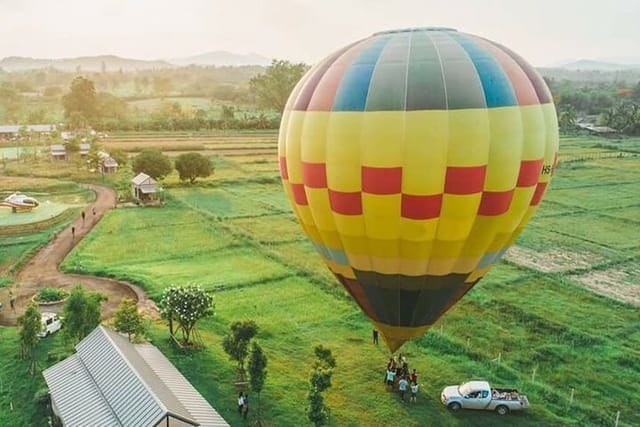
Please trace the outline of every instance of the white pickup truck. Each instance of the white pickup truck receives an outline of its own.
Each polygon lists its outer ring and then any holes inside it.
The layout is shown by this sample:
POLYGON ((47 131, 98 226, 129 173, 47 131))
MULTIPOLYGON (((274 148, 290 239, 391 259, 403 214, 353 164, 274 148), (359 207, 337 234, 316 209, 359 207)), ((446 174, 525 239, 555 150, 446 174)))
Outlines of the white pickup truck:
POLYGON ((501 415, 507 414, 511 411, 522 410, 529 406, 529 402, 526 396, 521 394, 515 389, 492 388, 487 381, 471 381, 458 386, 449 386, 444 388, 441 395, 441 402, 452 411, 458 411, 459 409, 494 410, 501 415))

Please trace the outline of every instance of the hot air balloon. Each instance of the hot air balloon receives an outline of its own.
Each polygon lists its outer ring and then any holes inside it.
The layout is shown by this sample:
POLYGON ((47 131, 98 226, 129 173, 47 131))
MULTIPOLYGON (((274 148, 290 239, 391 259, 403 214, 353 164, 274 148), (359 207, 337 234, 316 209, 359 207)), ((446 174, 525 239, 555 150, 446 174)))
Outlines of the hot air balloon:
POLYGON ((294 88, 283 113, 278 144, 280 171, 285 191, 303 229, 332 272, 382 334, 392 353, 408 340, 420 336, 482 278, 511 245, 536 210, 549 183, 557 160, 558 134, 555 108, 547 85, 533 68, 509 48, 486 39, 447 28, 419 28, 380 32, 342 48, 312 67, 294 88))

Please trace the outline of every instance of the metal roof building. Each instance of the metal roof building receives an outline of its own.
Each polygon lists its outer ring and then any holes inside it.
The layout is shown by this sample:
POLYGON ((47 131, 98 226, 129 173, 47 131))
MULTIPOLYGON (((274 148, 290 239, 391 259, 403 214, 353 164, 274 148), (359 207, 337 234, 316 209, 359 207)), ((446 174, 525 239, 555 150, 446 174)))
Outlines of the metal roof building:
POLYGON ((138 200, 145 200, 154 199, 156 194, 163 190, 158 186, 157 181, 152 178, 148 175, 141 172, 131 180, 133 197, 138 200))
POLYGON ((43 374, 50 390, 53 409, 65 426, 86 426, 90 425, 109 426, 228 426, 227 422, 222 418, 158 349, 150 344, 131 344, 125 337, 102 326, 98 327, 76 345, 76 354, 45 370, 43 374))
POLYGON ((24 128, 27 132, 44 133, 52 132, 56 129, 56 125, 46 124, 40 124, 36 125, 0 125, 0 134, 19 134, 20 130, 24 128))

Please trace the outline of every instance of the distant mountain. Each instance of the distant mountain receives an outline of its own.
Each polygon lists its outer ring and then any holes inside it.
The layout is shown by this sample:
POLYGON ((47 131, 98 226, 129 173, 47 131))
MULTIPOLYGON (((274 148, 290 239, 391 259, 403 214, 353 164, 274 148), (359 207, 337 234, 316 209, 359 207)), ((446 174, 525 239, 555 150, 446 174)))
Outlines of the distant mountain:
POLYGON ((198 55, 180 58, 167 59, 167 61, 173 64, 181 66, 194 65, 198 65, 233 66, 255 65, 266 66, 270 65, 271 61, 270 59, 255 53, 244 54, 240 54, 224 51, 214 51, 198 55))
POLYGON ((640 61, 637 63, 621 63, 599 60, 581 59, 579 60, 555 64, 552 68, 560 68, 568 70, 602 71, 612 71, 627 70, 640 69, 640 61))
POLYGON ((0 68, 10 72, 46 68, 50 67, 64 71, 75 71, 79 69, 82 71, 91 71, 98 72, 103 70, 103 66, 106 71, 117 71, 121 69, 125 71, 166 68, 173 68, 175 66, 165 61, 159 60, 143 60, 124 58, 111 55, 104 55, 100 56, 95 56, 55 59, 47 59, 11 56, 0 60, 0 68))

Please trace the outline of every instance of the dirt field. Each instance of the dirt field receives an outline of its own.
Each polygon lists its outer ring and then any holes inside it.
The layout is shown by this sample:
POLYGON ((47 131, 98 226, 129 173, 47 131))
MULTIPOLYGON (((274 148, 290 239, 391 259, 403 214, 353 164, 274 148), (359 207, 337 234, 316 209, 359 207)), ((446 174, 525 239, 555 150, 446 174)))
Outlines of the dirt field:
MULTIPOLYGON (((99 277, 70 274, 64 274, 59 271, 59 266, 65 257, 82 238, 90 232, 108 210, 114 207, 116 198, 114 191, 105 187, 91 185, 87 187, 96 192, 96 200, 85 208, 85 220, 79 217, 29 260, 16 275, 16 280, 11 287, 0 289, 0 300, 4 306, 0 311, 0 325, 15 325, 17 317, 23 313, 27 305, 40 287, 57 286, 69 290, 76 284, 80 283, 86 290, 103 293, 107 299, 102 306, 103 319, 111 317, 122 299, 128 297, 138 301, 138 306, 147 317, 158 318, 158 310, 153 301, 147 299, 143 290, 138 287, 128 283, 99 277), (13 293, 15 300, 15 310, 10 309, 9 290, 13 293)), ((62 304, 51 306, 41 306, 39 310, 56 312, 62 309, 62 304)))
POLYGON ((564 272, 580 268, 589 268, 600 259, 592 254, 584 254, 554 249, 546 251, 536 251, 518 246, 513 246, 506 253, 504 259, 512 262, 518 265, 542 272, 547 273, 564 272))

